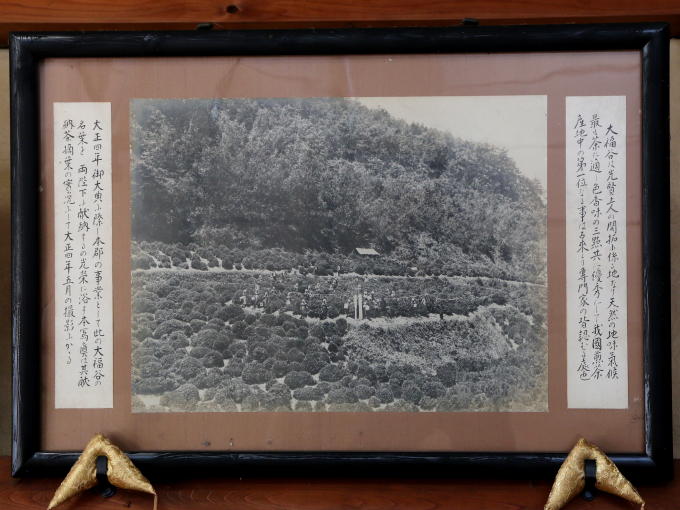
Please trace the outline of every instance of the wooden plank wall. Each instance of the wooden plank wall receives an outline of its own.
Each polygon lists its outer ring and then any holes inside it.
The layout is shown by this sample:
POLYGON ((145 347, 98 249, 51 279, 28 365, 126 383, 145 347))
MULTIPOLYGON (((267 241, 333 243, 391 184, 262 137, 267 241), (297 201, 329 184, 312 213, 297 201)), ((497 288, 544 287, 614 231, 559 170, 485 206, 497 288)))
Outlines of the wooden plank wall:
POLYGON ((671 23, 673 35, 680 35, 680 0, 602 0, 590 1, 556 0, 399 0, 165 0, 115 0, 111 1, 83 0, 4 0, 0 5, 0 45, 6 44, 8 32, 21 30, 192 29, 200 23, 212 23, 215 29, 255 28, 429 25, 458 25, 466 18, 478 19, 481 25, 498 24, 664 21, 671 23))

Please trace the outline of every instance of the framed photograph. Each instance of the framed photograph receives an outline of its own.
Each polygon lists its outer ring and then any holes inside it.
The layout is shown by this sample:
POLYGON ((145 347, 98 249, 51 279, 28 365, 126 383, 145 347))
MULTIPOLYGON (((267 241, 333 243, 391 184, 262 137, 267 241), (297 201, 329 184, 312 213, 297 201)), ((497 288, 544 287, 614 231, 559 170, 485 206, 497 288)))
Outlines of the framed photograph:
POLYGON ((103 433, 126 450, 144 473, 294 473, 408 475, 551 476, 580 436, 600 445, 633 480, 659 479, 671 476, 669 269, 668 39, 665 24, 196 32, 17 33, 11 37, 14 410, 13 473, 18 476, 65 473, 92 434, 103 433))

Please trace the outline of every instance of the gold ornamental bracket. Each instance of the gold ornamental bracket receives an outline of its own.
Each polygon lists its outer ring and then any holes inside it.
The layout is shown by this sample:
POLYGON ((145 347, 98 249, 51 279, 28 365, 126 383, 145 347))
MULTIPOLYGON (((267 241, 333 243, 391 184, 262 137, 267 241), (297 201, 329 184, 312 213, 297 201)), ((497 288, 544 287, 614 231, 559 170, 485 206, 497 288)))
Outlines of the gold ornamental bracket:
POLYGON ((586 461, 595 461, 595 489, 615 495, 639 505, 641 510, 644 510, 645 503, 635 488, 621 473, 618 468, 604 452, 595 445, 581 438, 572 449, 561 466, 557 474, 547 501, 543 510, 559 510, 563 508, 586 488, 586 475, 584 469, 586 461))
POLYGON ((106 476, 109 483, 114 487, 147 493, 154 496, 153 508, 156 510, 157 504, 157 495, 152 485, 134 465, 125 453, 101 434, 96 434, 88 443, 76 462, 58 488, 48 506, 48 510, 51 510, 71 498, 85 491, 94 487, 98 484, 97 469, 97 459, 103 457, 107 459, 106 476))

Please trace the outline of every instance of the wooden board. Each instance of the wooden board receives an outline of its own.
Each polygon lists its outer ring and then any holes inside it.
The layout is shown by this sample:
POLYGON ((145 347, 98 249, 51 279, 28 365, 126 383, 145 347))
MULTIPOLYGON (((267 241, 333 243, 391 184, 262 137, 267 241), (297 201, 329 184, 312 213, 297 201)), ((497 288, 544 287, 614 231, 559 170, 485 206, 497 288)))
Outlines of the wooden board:
MULTIPOLYGON (((350 510, 407 510, 418 509, 463 508, 467 510, 507 510, 538 509, 543 507, 551 486, 548 481, 442 480, 319 479, 309 480, 283 478, 277 479, 247 479, 223 477, 213 479, 183 480, 170 483, 151 479, 159 495, 159 510, 202 510, 227 508, 231 510, 350 510)), ((58 479, 12 479, 9 475, 9 457, 0 457, 0 508, 11 510, 45 509, 60 482, 58 479)), ((121 490, 109 500, 91 491, 64 504, 61 508, 79 510, 152 509, 153 499, 148 495, 121 490)), ((649 508, 656 510, 675 509, 680 498, 680 480, 670 484, 657 487, 644 486, 639 489, 649 508)), ((593 502, 587 502, 579 498, 568 505, 568 510, 631 510, 636 506, 607 494, 600 494, 593 502)), ((676 471, 680 465, 680 461, 676 461, 676 471)))
POLYGON ((680 2, 673 0, 624 1, 600 0, 594 4, 567 0, 528 0, 521 2, 508 2, 504 0, 427 0, 423 2, 413 2, 409 0, 367 0, 360 2, 352 0, 169 0, 165 2, 150 0, 118 0, 114 2, 99 2, 91 0, 17 0, 0 5, 0 44, 7 44, 7 34, 12 31, 29 30, 194 29, 198 23, 213 23, 215 29, 252 28, 429 25, 458 25, 466 18, 475 18, 482 24, 568 23, 662 21, 672 23, 672 35, 680 35, 680 2))

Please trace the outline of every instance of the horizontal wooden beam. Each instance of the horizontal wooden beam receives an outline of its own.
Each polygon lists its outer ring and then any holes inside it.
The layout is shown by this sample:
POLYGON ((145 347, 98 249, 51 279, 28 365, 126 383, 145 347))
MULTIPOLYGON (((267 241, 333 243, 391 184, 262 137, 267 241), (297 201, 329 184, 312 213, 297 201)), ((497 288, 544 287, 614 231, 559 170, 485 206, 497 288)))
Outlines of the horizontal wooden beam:
MULTIPOLYGON (((464 508, 470 510, 534 509, 542 508, 550 490, 550 481, 450 479, 401 479, 397 480, 316 478, 308 479, 274 478, 238 478, 229 474, 221 474, 212 479, 191 479, 191 473, 177 473, 176 478, 164 480, 151 479, 159 498, 158 507, 164 510, 220 510, 226 508, 237 510, 322 510, 330 508, 365 510, 387 509, 396 510, 409 510, 415 508, 464 508)), ((4 510, 45 510, 60 481, 52 478, 30 479, 11 479, 9 473, 9 458, 0 457, 0 507, 4 510)), ((95 491, 86 491, 64 505, 64 509, 112 510, 125 508, 142 509, 152 508, 152 499, 148 494, 121 490, 110 499, 104 499, 95 491)), ((677 478, 673 482, 658 486, 644 486, 639 489, 649 508, 662 509, 675 508, 680 500, 680 482, 677 478)), ((569 505, 568 510, 629 510, 636 507, 607 493, 599 493, 594 504, 577 497, 569 505)), ((676 473, 680 468, 680 461, 675 461, 676 473)))
POLYGON ((168 0, 161 2, 154 0, 116 0, 109 2, 89 0, 5 0, 0 6, 0 44, 6 44, 8 32, 30 30, 112 30, 153 29, 194 29, 199 23, 212 23, 215 29, 282 28, 321 27, 429 25, 457 25, 467 18, 477 19, 480 24, 518 24, 662 21, 670 23, 673 35, 680 35, 680 3, 676 0, 601 0, 593 2, 575 2, 571 0, 526 0, 518 1, 496 0, 423 0, 416 2, 408 0, 168 0))
POLYGON ((154 0, 118 0, 110 2, 91 0, 15 0, 3 2, 1 19, 6 23, 34 23, 47 24, 70 23, 98 23, 189 22, 207 21, 228 23, 239 22, 307 22, 330 21, 361 22, 386 21, 458 20, 467 17, 474 17, 483 20, 500 20, 575 19, 613 17, 654 17, 680 14, 680 3, 675 0, 602 0, 590 2, 575 2, 571 0, 526 0, 518 1, 496 0, 423 0, 417 3, 410 0, 366 0, 359 2, 355 0, 168 0, 161 2, 154 0))

